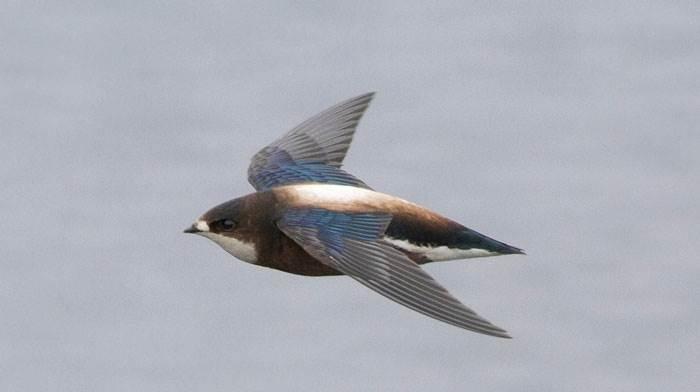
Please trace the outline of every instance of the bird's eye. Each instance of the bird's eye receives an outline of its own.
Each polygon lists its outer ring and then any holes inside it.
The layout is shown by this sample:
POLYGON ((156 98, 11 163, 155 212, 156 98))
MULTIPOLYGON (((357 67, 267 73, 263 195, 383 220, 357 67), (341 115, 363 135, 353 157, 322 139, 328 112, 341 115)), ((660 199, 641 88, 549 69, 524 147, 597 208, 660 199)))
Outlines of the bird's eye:
POLYGON ((217 221, 217 225, 220 230, 223 231, 231 231, 236 228, 236 223, 234 220, 230 219, 225 219, 217 221))

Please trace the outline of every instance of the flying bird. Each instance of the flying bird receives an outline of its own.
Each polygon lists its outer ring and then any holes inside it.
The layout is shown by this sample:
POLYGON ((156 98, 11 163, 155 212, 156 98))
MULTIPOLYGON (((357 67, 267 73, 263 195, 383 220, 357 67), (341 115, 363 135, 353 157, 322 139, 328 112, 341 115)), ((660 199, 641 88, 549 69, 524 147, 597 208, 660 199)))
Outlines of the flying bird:
POLYGON ((208 211, 184 231, 206 237, 240 260, 257 265, 306 276, 347 275, 383 296, 435 319, 472 331, 497 337, 510 338, 507 332, 488 321, 463 304, 419 266, 430 262, 479 257, 525 253, 520 249, 488 237, 423 207, 397 197, 376 191, 361 180, 340 168, 358 124, 375 93, 367 93, 342 102, 308 119, 255 154, 248 169, 248 179, 257 192, 222 203, 208 211))

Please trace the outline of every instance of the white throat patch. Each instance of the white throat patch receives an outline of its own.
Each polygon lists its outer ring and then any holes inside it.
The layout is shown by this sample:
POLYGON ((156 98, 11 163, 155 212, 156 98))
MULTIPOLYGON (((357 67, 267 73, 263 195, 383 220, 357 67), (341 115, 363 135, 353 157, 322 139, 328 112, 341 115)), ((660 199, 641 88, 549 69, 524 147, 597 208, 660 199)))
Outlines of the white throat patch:
POLYGON ((237 258, 243 261, 254 264, 257 262, 257 253, 254 244, 243 241, 230 237, 207 231, 202 231, 197 233, 211 240, 220 246, 226 251, 237 258))

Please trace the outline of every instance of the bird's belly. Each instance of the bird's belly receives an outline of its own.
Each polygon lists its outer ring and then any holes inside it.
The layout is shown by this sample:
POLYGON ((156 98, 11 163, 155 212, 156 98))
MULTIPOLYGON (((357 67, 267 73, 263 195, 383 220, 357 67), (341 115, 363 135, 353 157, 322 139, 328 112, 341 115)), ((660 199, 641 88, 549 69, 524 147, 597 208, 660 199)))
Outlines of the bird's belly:
POLYGON ((338 271, 322 263, 310 255, 298 244, 278 230, 274 230, 272 235, 266 237, 267 241, 258 247, 258 258, 256 265, 262 266, 298 275, 311 276, 318 276, 341 275, 338 271))
POLYGON ((307 276, 326 276, 343 275, 340 272, 324 264, 307 254, 292 258, 281 256, 277 258, 257 263, 257 265, 275 269, 293 274, 307 276))

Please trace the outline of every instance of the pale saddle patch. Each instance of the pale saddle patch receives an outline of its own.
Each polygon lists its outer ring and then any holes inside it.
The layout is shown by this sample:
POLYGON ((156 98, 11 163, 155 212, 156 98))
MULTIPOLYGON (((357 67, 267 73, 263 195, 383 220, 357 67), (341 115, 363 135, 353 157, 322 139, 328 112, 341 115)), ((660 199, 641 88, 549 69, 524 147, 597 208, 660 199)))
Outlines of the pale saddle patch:
POLYGON ((336 203, 347 203, 368 201, 378 197, 377 192, 361 188, 342 185, 320 184, 302 184, 300 185, 292 185, 289 189, 298 199, 312 203, 321 204, 329 202, 336 203))

